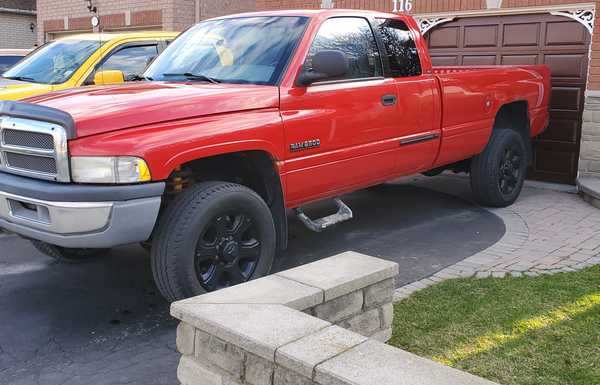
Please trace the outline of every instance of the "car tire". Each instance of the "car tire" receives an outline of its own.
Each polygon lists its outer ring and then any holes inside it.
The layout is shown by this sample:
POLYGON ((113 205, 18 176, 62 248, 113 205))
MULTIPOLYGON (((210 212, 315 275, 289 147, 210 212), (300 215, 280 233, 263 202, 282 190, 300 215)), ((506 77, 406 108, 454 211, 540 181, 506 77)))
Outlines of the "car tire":
POLYGON ((522 137, 517 131, 507 129, 493 131, 489 142, 484 151, 472 159, 471 166, 471 186, 474 198, 480 205, 495 207, 507 207, 514 203, 520 194, 524 183, 527 169, 527 151, 522 137))
POLYGON ((153 241, 151 256, 153 273, 157 286, 164 298, 171 302, 227 287, 266 275, 270 272, 276 252, 276 234, 274 221, 269 207, 257 193, 239 184, 224 182, 204 182, 191 187, 177 196, 161 217, 153 241))
POLYGON ((36 240, 31 240, 31 242, 36 249, 42 253, 58 261, 65 262, 79 262, 98 257, 108 252, 110 249, 96 249, 74 248, 66 248, 49 244, 48 243, 36 240))

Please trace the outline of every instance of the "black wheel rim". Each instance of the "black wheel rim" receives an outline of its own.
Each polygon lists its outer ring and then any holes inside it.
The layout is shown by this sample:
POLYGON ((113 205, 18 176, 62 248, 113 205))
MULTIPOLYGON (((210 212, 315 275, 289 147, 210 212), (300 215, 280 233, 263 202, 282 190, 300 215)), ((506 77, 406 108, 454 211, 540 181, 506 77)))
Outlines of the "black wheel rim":
POLYGON ((257 226, 251 216, 243 213, 237 212, 217 216, 211 220, 201 233, 196 246, 195 265, 197 277, 205 290, 212 291, 245 282, 249 280, 257 267, 261 253, 261 243, 257 226))
POLYGON ((499 188, 503 195, 508 196, 512 195, 518 187, 521 180, 521 170, 522 154, 518 149, 511 147, 507 147, 504 152, 500 163, 499 184, 499 188))

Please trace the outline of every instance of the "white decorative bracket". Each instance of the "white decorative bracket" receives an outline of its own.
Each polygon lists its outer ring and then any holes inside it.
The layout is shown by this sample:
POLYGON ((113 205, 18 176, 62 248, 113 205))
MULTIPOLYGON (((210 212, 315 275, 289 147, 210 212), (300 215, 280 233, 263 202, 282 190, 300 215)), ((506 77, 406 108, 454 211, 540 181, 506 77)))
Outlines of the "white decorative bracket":
POLYGON ((321 4, 321 8, 325 9, 329 9, 334 8, 335 5, 333 0, 323 0, 321 4))
POLYGON ((586 27, 586 28, 591 34, 593 33, 595 16, 595 9, 576 9, 578 10, 556 11, 551 12, 552 15, 566 17, 577 21, 586 27))
POLYGON ((436 18, 417 18, 418 23, 422 34, 426 34, 429 30, 441 24, 449 22, 454 20, 456 18, 454 17, 438 17, 436 18))

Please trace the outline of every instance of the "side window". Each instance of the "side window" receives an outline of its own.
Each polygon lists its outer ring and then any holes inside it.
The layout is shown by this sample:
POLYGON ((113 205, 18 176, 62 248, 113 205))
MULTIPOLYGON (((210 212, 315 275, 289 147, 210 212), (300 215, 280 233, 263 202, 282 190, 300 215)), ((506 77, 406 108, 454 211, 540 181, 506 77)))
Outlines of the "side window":
POLYGON ((350 71, 339 80, 350 79, 356 79, 376 77, 382 76, 382 65, 375 38, 369 24, 366 19, 355 17, 341 17, 327 20, 322 24, 312 44, 305 62, 305 68, 311 68, 312 64, 312 59, 317 52, 325 50, 334 50, 341 51, 349 59, 350 71))
POLYGON ((408 77, 421 75, 422 71, 417 48, 408 27, 403 21, 391 19, 377 19, 379 32, 382 38, 387 53, 392 77, 408 77))
POLYGON ((0 59, 0 74, 1 74, 10 68, 19 61, 23 57, 15 56, 1 56, 0 59))
POLYGON ((144 46, 136 46, 126 47, 117 51, 108 58, 96 71, 115 70, 119 70, 123 72, 126 80, 130 80, 137 75, 141 75, 148 65, 158 54, 158 50, 157 45, 148 45, 144 46))

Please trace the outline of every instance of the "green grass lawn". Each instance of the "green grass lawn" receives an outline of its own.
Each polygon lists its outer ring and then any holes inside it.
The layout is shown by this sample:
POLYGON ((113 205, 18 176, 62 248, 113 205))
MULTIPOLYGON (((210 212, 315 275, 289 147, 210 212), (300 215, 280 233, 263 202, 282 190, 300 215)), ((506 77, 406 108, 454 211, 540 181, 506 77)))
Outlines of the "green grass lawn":
POLYGON ((479 279, 464 279, 447 281, 419 292, 395 305, 394 329, 391 344, 414 353, 506 385, 600 385, 600 265, 580 272, 530 278, 479 279))

